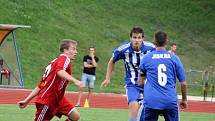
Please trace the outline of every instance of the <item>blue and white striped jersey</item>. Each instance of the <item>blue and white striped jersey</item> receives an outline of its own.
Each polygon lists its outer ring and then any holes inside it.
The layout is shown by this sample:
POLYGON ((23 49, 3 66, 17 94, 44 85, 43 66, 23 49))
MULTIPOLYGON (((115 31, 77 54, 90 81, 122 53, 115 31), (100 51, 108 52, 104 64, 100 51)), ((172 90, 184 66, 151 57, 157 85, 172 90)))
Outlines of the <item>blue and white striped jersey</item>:
POLYGON ((122 59, 124 62, 126 72, 125 79, 125 84, 128 85, 132 84, 133 85, 137 85, 138 75, 138 69, 140 64, 140 60, 142 59, 144 55, 154 50, 155 50, 155 46, 152 43, 144 41, 141 46, 141 50, 139 51, 134 51, 132 48, 132 44, 131 42, 124 44, 117 48, 118 49, 113 50, 113 54, 112 56, 114 64, 117 61, 122 59))

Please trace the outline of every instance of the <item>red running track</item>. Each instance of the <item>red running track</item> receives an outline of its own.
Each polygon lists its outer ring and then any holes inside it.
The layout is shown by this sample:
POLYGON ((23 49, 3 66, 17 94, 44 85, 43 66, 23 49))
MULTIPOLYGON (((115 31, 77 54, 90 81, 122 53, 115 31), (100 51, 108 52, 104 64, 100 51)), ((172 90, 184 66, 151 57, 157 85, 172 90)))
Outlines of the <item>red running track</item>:
MULTIPOLYGON (((120 94, 101 93, 94 93, 93 97, 92 95, 92 100, 90 106, 90 107, 95 108, 102 108, 121 109, 127 109, 127 101, 126 97, 120 94)), ((14 89, 16 90, 10 89, 0 89, 0 104, 15 104, 19 101, 25 98, 31 91, 32 90, 14 89)), ((180 111, 189 112, 198 112, 211 113, 215 113, 215 102, 211 102, 195 101, 188 101, 188 109, 184 110, 180 110, 180 111)), ((66 97, 74 104, 76 103, 77 99, 78 93, 74 92, 66 92, 66 97)), ((84 100, 86 98, 86 94, 84 94, 81 102, 82 102, 81 106, 83 106, 84 100)), ((30 103, 33 104, 34 100, 30 103)))

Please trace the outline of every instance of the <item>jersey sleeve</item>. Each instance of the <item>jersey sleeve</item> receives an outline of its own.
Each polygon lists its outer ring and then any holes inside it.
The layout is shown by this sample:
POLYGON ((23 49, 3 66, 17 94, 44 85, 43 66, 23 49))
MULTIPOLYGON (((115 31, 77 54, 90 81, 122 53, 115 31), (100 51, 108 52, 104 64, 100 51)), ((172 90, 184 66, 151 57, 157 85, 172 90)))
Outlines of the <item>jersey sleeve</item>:
POLYGON ((114 49, 116 50, 113 50, 112 55, 113 61, 114 63, 119 60, 124 58, 123 57, 122 51, 117 50, 119 49, 114 49))
POLYGON ((186 79, 185 70, 184 70, 182 62, 181 62, 179 57, 177 55, 176 57, 176 61, 177 59, 176 64, 176 74, 179 81, 180 82, 186 81, 186 79))
POLYGON ((69 64, 70 64, 70 59, 69 58, 65 56, 62 56, 58 58, 58 61, 56 65, 56 72, 57 72, 61 70, 66 70, 67 69, 69 64))
POLYGON ((151 52, 156 50, 155 46, 154 48, 153 46, 150 51, 151 52))
POLYGON ((87 56, 84 56, 83 58, 83 62, 87 62, 87 56))
POLYGON ((156 50, 156 48, 154 44, 150 42, 146 41, 145 40, 144 45, 148 48, 146 49, 150 51, 148 52, 151 52, 155 50, 156 50))

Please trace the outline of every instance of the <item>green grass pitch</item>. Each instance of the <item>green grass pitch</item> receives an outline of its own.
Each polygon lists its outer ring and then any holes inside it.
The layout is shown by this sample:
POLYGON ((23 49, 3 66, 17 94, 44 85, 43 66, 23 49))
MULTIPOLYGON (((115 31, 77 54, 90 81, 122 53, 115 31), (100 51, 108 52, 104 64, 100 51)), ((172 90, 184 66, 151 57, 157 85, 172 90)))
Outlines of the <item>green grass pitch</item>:
MULTIPOLYGON (((127 121, 128 113, 128 111, 126 110, 112 109, 105 109, 87 108, 80 108, 78 109, 81 114, 81 119, 78 121, 127 121)), ((19 109, 18 106, 13 104, 9 105, 1 104, 0 107, 0 120, 3 121, 7 121, 11 120, 18 121, 31 121, 34 119, 35 107, 33 106, 28 106, 27 108, 23 109, 19 109)), ((215 114, 201 113, 193 113, 183 112, 181 113, 180 114, 180 120, 183 121, 213 121, 215 118, 215 114)), ((64 121, 65 117, 63 117, 60 119, 59 119, 55 117, 55 118, 52 119, 52 121, 64 121)), ((163 117, 159 117, 159 121, 164 121, 163 117)))

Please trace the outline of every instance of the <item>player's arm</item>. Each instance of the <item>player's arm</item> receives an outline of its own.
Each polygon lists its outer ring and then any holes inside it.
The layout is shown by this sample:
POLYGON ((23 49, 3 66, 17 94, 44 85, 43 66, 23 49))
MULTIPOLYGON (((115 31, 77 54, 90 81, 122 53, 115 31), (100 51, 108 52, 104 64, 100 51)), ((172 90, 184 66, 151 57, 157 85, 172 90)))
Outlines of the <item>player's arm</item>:
POLYGON ((144 84, 145 76, 141 74, 139 74, 138 81, 138 86, 144 86, 144 84))
POLYGON ((106 73, 106 79, 101 83, 100 88, 102 88, 106 86, 110 83, 110 79, 112 72, 113 72, 115 63, 113 62, 113 58, 111 58, 108 63, 108 65, 106 73))
POLYGON ((36 96, 37 96, 40 90, 41 89, 37 87, 23 100, 18 102, 17 104, 18 104, 20 108, 25 108, 32 99, 36 96))
POLYGON ((179 57, 177 55, 176 58, 178 62, 176 64, 176 74, 181 86, 182 100, 180 103, 180 107, 183 109, 187 108, 187 88, 186 77, 185 72, 183 66, 183 64, 181 62, 179 57))
POLYGON ((64 79, 74 82, 77 86, 83 87, 83 83, 75 78, 69 74, 64 70, 61 70, 57 72, 57 75, 64 79))
POLYGON ((138 81, 138 86, 144 86, 144 81, 146 77, 146 72, 141 69, 142 67, 142 62, 141 64, 138 71, 138 79, 137 83, 138 81))
POLYGON ((182 100, 180 104, 181 108, 183 109, 187 108, 187 85, 186 81, 182 81, 184 82, 181 82, 181 90, 182 96, 182 100))
POLYGON ((144 68, 144 63, 143 62, 145 61, 141 61, 140 66, 139 64, 138 75, 138 79, 137 83, 138 81, 138 86, 144 86, 144 81, 146 77, 146 70, 144 68))

